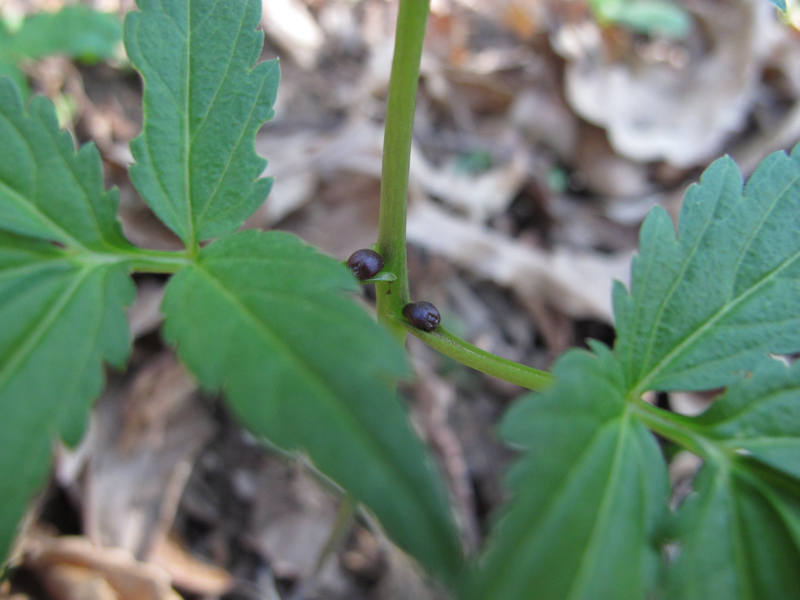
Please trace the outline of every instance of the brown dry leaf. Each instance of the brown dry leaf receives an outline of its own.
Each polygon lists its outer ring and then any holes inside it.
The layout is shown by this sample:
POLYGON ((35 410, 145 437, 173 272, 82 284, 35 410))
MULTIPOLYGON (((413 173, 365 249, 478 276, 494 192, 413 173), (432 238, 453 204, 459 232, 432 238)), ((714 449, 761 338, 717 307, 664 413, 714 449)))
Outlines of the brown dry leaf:
POLYGON ((336 521, 338 509, 336 500, 321 489, 320 485, 301 467, 276 460, 264 461, 260 471, 253 476, 250 484, 257 490, 254 495, 255 503, 248 528, 247 536, 251 546, 268 559, 272 570, 278 577, 302 581, 314 575, 320 555, 326 544, 336 521))
POLYGON ((479 223, 506 210, 513 199, 519 192, 527 181, 531 167, 527 150, 516 138, 511 144, 512 149, 512 158, 505 164, 481 174, 473 174, 457 169, 453 162, 449 161, 439 168, 425 159, 422 153, 412 147, 411 164, 411 185, 417 185, 427 193, 464 212, 470 220, 479 223))
POLYGON ((523 132, 531 144, 539 144, 552 151, 562 160, 570 160, 575 152, 578 136, 578 119, 554 90, 529 87, 518 93, 510 110, 511 122, 516 128, 523 132))
POLYGON ((737 147, 732 149, 730 153, 745 174, 751 173, 766 155, 772 152, 790 148, 800 140, 800 34, 786 27, 778 31, 782 34, 773 51, 769 66, 773 71, 771 92, 779 101, 788 104, 788 108, 776 118, 776 101, 771 97, 764 104, 768 112, 760 121, 760 133, 751 139, 747 139, 737 147))
POLYGON ((308 70, 313 69, 317 61, 318 54, 325 40, 324 33, 305 4, 299 0, 262 0, 262 25, 265 31, 281 48, 284 52, 303 68, 308 70))
POLYGON ((205 596, 218 596, 229 592, 233 585, 233 578, 226 570, 199 560, 188 553, 182 544, 172 536, 160 538, 149 557, 149 562, 161 566, 170 576, 174 586, 184 591, 205 596))
POLYGON ((546 14, 544 9, 542 0, 504 0, 501 16, 502 23, 522 39, 529 39, 542 30, 545 26, 546 14))
POLYGON ((144 279, 137 285, 137 293, 135 301, 127 310, 131 338, 135 340, 144 335, 156 331, 160 326, 163 320, 163 316, 160 309, 164 294, 165 283, 152 279, 144 279))
POLYGON ((299 131, 286 135, 264 132, 258 135, 256 141, 256 150, 262 156, 268 157, 268 166, 264 175, 274 177, 274 184, 266 201, 248 221, 247 226, 268 228, 299 209, 312 199, 319 182, 315 161, 321 147, 325 147, 325 136, 314 132, 299 131))
POLYGON ((158 566, 139 562, 129 553, 121 549, 94 546, 87 538, 70 536, 54 538, 39 534, 27 538, 23 565, 35 572, 54 600, 180 600, 180 596, 172 589, 169 575, 158 566))
POLYGON ((576 174, 582 178, 582 184, 588 190, 598 195, 613 199, 622 198, 641 198, 652 192, 648 177, 646 164, 628 159, 616 153, 609 143, 605 130, 585 123, 579 129, 579 134, 573 157, 576 174))
POLYGON ((697 165, 720 154, 723 142, 733 133, 742 129, 755 98, 765 59, 775 39, 775 12, 771 3, 750 0, 734 3, 719 3, 708 0, 694 0, 685 4, 696 20, 696 26, 683 45, 656 39, 617 56, 607 45, 597 25, 589 20, 565 24, 554 34, 553 45, 568 61, 566 75, 566 96, 576 112, 588 120, 608 130, 610 141, 616 150, 629 158, 642 161, 663 159, 679 166, 697 165))
POLYGON ((627 281, 631 254, 612 256, 601 256, 562 249, 547 252, 521 244, 485 227, 465 222, 424 201, 418 201, 409 210, 408 227, 408 241, 446 258, 458 266, 515 291, 521 298, 547 302, 571 317, 594 317, 609 322, 613 321, 611 302, 611 286, 613 280, 627 281))
POLYGON ((96 406, 86 438, 79 448, 77 455, 85 460, 85 474, 80 481, 64 480, 64 474, 78 472, 78 467, 65 468, 63 458, 58 470, 61 485, 77 491, 82 507, 84 528, 88 537, 98 545, 120 547, 144 559, 171 528, 177 505, 196 456, 215 430, 210 418, 198 403, 196 384, 170 352, 165 352, 144 366, 128 384, 112 387, 96 406))

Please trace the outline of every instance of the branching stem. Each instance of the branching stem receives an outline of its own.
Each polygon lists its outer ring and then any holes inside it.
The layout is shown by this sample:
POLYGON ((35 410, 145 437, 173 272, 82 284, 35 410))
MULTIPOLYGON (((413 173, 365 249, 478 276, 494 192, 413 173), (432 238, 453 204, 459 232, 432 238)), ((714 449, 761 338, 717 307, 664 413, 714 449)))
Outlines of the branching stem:
POLYGON ((553 375, 547 372, 535 369, 503 358, 483 350, 456 336, 440 325, 434 332, 426 332, 415 327, 404 320, 397 320, 410 333, 441 353, 465 365, 487 374, 535 391, 542 391, 551 385, 554 381, 553 375))
POLYGON ((378 244, 378 250, 385 260, 385 269, 398 277, 394 283, 380 282, 376 284, 378 314, 379 320, 387 326, 402 343, 406 339, 405 329, 393 318, 400 315, 403 307, 409 300, 408 274, 406 255, 406 235, 408 180, 414 116, 422 51, 429 11, 429 0, 400 0, 396 32, 396 40, 389 87, 383 155, 378 244))
POLYGON ((427 333, 411 327, 401 316, 403 306, 409 301, 409 291, 406 249, 406 236, 409 166, 420 64, 429 10, 429 0, 400 0, 396 32, 395 47, 388 96, 382 170, 378 248, 385 261, 385 271, 395 274, 395 282, 376 282, 378 317, 400 341, 404 343, 407 330, 438 351, 472 368, 533 390, 542 390, 553 381, 552 375, 502 358, 482 350, 458 338, 441 327, 434 333, 427 333))
POLYGON ((686 449, 702 458, 706 458, 717 454, 716 445, 699 430, 699 426, 689 418, 657 408, 637 398, 635 398, 628 403, 629 411, 654 432, 686 449))

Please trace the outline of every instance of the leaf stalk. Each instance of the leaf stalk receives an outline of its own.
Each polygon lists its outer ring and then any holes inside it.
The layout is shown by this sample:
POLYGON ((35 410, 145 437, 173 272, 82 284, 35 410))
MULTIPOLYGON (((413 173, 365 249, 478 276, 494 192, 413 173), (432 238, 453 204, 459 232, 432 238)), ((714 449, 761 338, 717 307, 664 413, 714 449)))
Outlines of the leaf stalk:
POLYGON ((395 319, 407 331, 441 353, 467 366, 487 374, 534 391, 543 391, 555 382, 554 376, 550 373, 529 367, 501 357, 481 349, 456 336, 441 325, 431 332, 426 332, 413 326, 404 319, 395 319))
POLYGON ((719 453, 715 451, 716 445, 700 432, 700 427, 693 422, 690 418, 663 410, 649 404, 638 398, 636 398, 628 403, 628 410, 655 433, 679 445, 702 458, 708 458, 719 453))

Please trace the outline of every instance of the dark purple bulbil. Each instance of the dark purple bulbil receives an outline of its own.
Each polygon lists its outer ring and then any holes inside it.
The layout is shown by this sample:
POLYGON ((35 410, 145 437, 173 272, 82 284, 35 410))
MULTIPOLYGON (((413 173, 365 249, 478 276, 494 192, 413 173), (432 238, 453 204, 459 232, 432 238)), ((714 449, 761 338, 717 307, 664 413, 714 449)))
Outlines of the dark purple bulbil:
POLYGON ((370 249, 361 249, 353 253, 347 261, 347 265, 359 280, 365 280, 376 276, 384 267, 384 259, 380 254, 370 249))
POLYGON ((428 332, 435 330, 441 321, 439 310, 432 303, 425 301, 417 301, 405 305, 402 311, 403 316, 405 316, 413 326, 428 332))

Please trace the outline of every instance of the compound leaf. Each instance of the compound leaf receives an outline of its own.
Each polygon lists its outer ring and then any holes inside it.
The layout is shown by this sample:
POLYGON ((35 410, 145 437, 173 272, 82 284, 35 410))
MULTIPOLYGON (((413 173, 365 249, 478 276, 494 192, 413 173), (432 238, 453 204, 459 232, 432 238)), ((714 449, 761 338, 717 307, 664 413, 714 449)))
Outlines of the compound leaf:
POLYGON ((30 16, 24 19, 20 28, 8 41, 5 48, 12 57, 26 57, 35 59, 54 54, 60 54, 86 61, 94 62, 112 56, 116 46, 122 38, 122 23, 114 14, 95 11, 86 6, 77 5, 66 7, 55 13, 41 12, 30 16))
POLYGON ((668 488, 665 463, 652 434, 626 411, 624 375, 608 349, 596 345, 597 357, 582 351, 570 351, 555 365, 556 384, 543 394, 520 401, 506 416, 504 430, 507 439, 526 448, 525 456, 509 472, 509 486, 515 497, 501 519, 477 574, 465 584, 464 596, 475 599, 536 600, 639 600, 655 585, 660 555, 655 538, 667 509, 668 488))
POLYGON ((729 387, 710 409, 694 420, 703 427, 702 432, 704 436, 718 441, 733 452, 746 455, 790 476, 800 480, 800 363, 796 363, 790 368, 775 360, 764 359, 749 376, 729 387))
POLYGON ((48 472, 53 441, 61 437, 71 443, 76 442, 81 434, 91 402, 101 391, 104 378, 103 361, 122 366, 129 353, 128 326, 123 307, 133 299, 134 289, 125 264, 92 260, 94 255, 69 253, 47 242, 0 231, 0 415, 0 561, 5 558, 29 499, 42 484, 48 472))
POLYGON ((254 153, 254 139, 258 128, 272 116, 279 76, 278 61, 265 61, 253 67, 262 49, 263 33, 255 31, 260 19, 261 1, 255 0, 138 0, 140 12, 130 12, 125 21, 125 44, 131 60, 145 81, 143 133, 130 144, 136 163, 131 170, 132 180, 143 197, 161 219, 191 248, 200 241, 232 232, 263 202, 271 186, 271 179, 258 179, 267 162, 254 153))
POLYGON ((698 478, 695 492, 685 500, 678 514, 677 532, 682 543, 677 559, 667 569, 665 597, 669 600, 781 600, 800 597, 800 483, 760 467, 746 458, 730 460, 720 457, 706 465, 698 478))
POLYGON ((630 295, 619 283, 615 288, 614 305, 618 328, 616 353, 624 365, 629 388, 641 392, 648 389, 707 389, 729 384, 767 352, 790 353, 800 348, 800 235, 800 161, 797 148, 791 157, 778 151, 765 159, 753 174, 742 194, 742 178, 732 158, 717 159, 703 174, 700 184, 690 187, 683 202, 677 241, 670 219, 663 210, 655 209, 646 219, 640 235, 640 255, 634 259, 630 295))
POLYGON ((59 130, 56 114, 52 104, 45 96, 32 99, 26 115, 19 93, 9 79, 0 78, 0 220, 0 229, 57 242, 74 249, 113 252, 132 248, 122 234, 117 218, 118 192, 104 190, 102 167, 98 151, 93 144, 84 145, 77 153, 69 132, 59 130))
POLYGON ((223 389, 235 413, 247 427, 282 447, 305 449, 319 468, 375 512, 393 539, 435 572, 451 579, 461 563, 459 546, 442 488, 394 393, 391 381, 406 372, 403 350, 363 310, 340 293, 355 290, 355 281, 345 268, 287 233, 248 231, 222 238, 203 249, 196 264, 178 273, 168 285, 164 303, 166 337, 177 344, 180 356, 207 387, 223 389))

